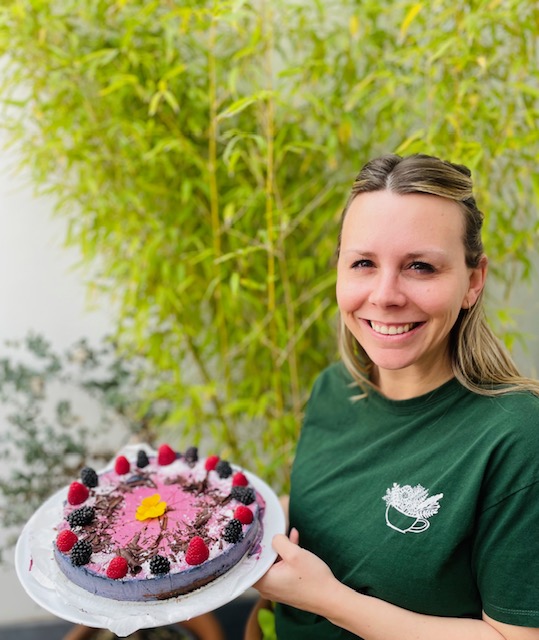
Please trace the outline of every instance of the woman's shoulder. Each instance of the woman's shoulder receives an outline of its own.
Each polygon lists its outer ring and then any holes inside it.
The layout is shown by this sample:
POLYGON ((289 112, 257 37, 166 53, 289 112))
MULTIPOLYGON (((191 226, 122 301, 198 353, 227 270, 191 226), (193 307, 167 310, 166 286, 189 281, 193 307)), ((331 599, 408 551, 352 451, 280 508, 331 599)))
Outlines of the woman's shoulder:
POLYGON ((527 390, 508 390, 503 393, 499 393, 495 395, 486 395, 472 394, 475 396, 474 401, 479 410, 497 414, 509 423, 507 424, 518 423, 535 424, 539 429, 539 396, 527 390))
POLYGON ((508 462, 512 460, 528 460, 536 470, 535 477, 539 478, 539 431, 539 396, 527 391, 512 391, 494 396, 477 396, 470 407, 469 418, 471 427, 470 438, 477 434, 493 444, 493 453, 502 461, 508 462))

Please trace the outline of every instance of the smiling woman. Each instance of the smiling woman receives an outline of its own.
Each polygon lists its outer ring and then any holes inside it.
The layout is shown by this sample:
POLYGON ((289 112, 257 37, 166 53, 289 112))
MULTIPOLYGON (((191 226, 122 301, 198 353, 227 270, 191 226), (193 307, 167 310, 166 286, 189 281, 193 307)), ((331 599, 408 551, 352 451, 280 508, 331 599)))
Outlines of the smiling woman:
POLYGON ((330 366, 317 378, 308 405, 291 475, 290 537, 276 536, 273 546, 281 558, 255 586, 265 598, 276 602, 276 627, 279 640, 316 639, 414 640, 539 640, 539 567, 529 558, 539 558, 539 386, 539 382, 522 377, 487 325, 481 301, 488 267, 481 240, 482 215, 473 197, 471 175, 467 168, 424 155, 402 157, 391 155, 371 161, 359 173, 343 213, 337 270, 337 299, 341 317, 340 345, 343 362, 330 366))
POLYGON ((486 258, 482 257, 475 268, 467 266, 462 238, 464 227, 462 211, 456 203, 440 196, 424 194, 401 194, 386 190, 359 194, 351 201, 343 222, 338 267, 337 298, 343 322, 373 364, 371 379, 388 397, 400 398, 416 396, 435 388, 453 376, 449 348, 450 333, 462 309, 474 304, 482 290, 486 273, 486 258))

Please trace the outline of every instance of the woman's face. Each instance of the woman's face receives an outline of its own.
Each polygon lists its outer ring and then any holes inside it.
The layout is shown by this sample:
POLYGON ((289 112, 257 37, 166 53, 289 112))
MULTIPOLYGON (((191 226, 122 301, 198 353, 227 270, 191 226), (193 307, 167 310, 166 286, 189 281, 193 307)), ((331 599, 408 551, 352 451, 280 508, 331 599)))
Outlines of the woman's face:
POLYGON ((373 381, 379 385, 384 393, 395 396, 390 387, 395 382, 414 386, 414 393, 426 392, 452 377, 448 345, 450 332, 461 310, 474 304, 483 286, 486 273, 486 258, 476 270, 466 267, 463 241, 464 217, 458 205, 449 199, 427 194, 396 194, 386 190, 361 194, 352 201, 343 223, 337 277, 337 300, 345 324, 374 363, 373 381))

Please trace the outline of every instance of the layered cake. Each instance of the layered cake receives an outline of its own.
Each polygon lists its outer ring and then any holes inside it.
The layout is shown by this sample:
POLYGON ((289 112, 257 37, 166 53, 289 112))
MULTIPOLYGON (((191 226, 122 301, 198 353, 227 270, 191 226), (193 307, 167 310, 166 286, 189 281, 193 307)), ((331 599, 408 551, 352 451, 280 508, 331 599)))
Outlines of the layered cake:
POLYGON ((74 583, 93 594, 121 601, 146 601, 167 599, 188 593, 209 583, 233 568, 245 555, 258 552, 265 501, 251 484, 243 471, 215 455, 199 459, 197 448, 191 447, 181 454, 165 444, 156 452, 141 448, 132 460, 122 455, 115 459, 114 468, 98 473, 88 466, 81 470, 80 478, 70 484, 54 545, 54 554, 61 571, 74 583))

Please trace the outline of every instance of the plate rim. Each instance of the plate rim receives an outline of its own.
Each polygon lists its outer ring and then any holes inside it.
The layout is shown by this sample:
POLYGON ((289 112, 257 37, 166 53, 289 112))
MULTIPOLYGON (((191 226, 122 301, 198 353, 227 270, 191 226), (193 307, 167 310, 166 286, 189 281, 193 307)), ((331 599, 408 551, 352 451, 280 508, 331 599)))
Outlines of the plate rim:
MULTIPOLYGON (((132 617, 142 617, 130 633, 142 628, 149 628, 171 624, 170 620, 156 620, 152 614, 159 613, 164 614, 173 613, 176 622, 209 612, 234 600, 250 588, 275 562, 277 555, 270 544, 274 534, 285 533, 285 516, 278 497, 271 487, 257 475, 236 465, 231 465, 234 469, 241 470, 266 503, 262 523, 262 537, 259 542, 260 550, 251 556, 247 553, 235 567, 209 584, 183 596, 160 601, 127 603, 95 595, 68 581, 58 567, 51 549, 51 555, 47 564, 51 574, 45 577, 53 582, 63 579, 69 583, 68 594, 64 590, 61 595, 56 588, 46 586, 38 580, 32 570, 34 564, 31 540, 36 521, 48 510, 63 503, 69 486, 61 488, 47 499, 34 513, 23 528, 17 541, 14 558, 17 577, 28 595, 40 606, 51 613, 70 622, 108 629, 118 634, 119 622, 133 622, 132 617), (99 608, 99 603, 116 603, 121 605, 122 615, 114 620, 112 626, 104 622, 104 616, 83 608, 75 601, 82 598, 99 608), (246 563, 253 564, 252 568, 238 576, 242 568, 246 569, 246 563)), ((58 523, 58 519, 49 523, 48 533, 51 537, 51 545, 54 538, 54 528, 58 523)), ((132 450, 132 445, 128 445, 116 455, 124 455, 132 450)), ((137 451, 142 446, 136 445, 137 451)), ((107 464, 101 472, 107 469, 107 464)))

